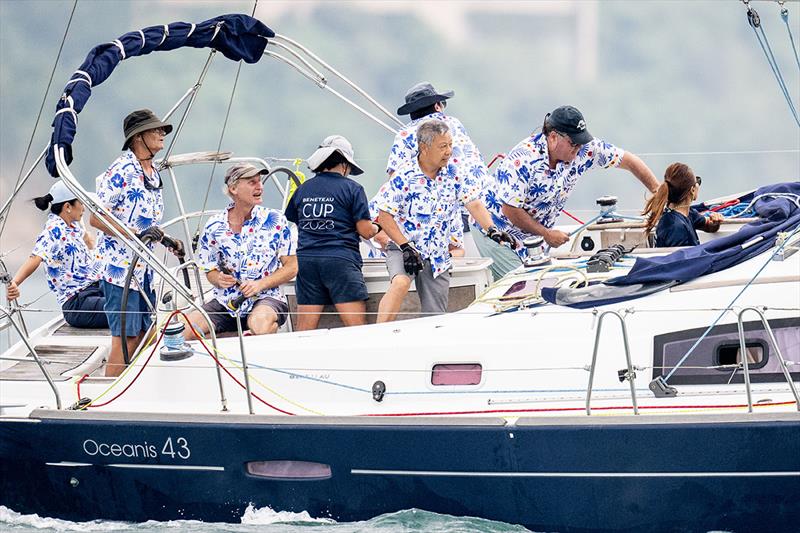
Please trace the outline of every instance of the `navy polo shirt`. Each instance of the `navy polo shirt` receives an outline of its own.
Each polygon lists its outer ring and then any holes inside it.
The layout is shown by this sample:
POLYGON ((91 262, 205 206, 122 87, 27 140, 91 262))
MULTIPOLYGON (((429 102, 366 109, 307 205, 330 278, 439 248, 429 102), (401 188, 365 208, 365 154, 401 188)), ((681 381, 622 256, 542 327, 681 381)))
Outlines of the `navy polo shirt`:
POLYGON ((356 229, 356 223, 361 220, 370 220, 367 198, 363 187, 353 180, 337 173, 322 172, 302 184, 295 192, 288 204, 285 213, 288 220, 297 224, 298 228, 297 256, 334 257, 351 260, 360 266, 362 262, 359 246, 359 236, 356 229))
POLYGON ((697 210, 690 208, 688 218, 681 213, 672 209, 666 208, 659 221, 656 230, 656 246, 661 247, 670 247, 693 246, 700 244, 696 229, 701 229, 705 227, 705 219, 697 210))

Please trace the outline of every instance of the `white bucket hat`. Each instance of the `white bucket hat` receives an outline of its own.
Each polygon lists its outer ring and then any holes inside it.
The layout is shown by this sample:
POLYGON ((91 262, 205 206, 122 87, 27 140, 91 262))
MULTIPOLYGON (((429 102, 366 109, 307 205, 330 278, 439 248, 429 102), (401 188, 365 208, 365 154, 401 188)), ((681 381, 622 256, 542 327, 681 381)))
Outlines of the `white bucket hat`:
POLYGON ((59 180, 50 188, 49 193, 52 197, 51 204, 56 204, 60 203, 74 200, 77 198, 75 194, 67 188, 63 182, 59 180))
POLYGON ((333 152, 339 152, 347 161, 351 166, 351 173, 353 176, 363 174, 363 170, 357 165, 354 158, 354 154, 351 143, 344 137, 340 135, 332 135, 325 138, 318 148, 307 160, 309 168, 314 172, 333 152))

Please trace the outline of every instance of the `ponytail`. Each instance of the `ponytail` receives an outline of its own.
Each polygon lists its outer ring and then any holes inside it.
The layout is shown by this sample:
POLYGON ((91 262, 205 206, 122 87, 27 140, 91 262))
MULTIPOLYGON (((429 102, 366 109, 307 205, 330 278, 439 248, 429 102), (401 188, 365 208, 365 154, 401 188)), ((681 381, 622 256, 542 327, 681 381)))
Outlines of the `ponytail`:
POLYGON ((45 211, 49 208, 51 203, 53 199, 52 195, 49 193, 43 196, 34 198, 33 201, 36 207, 41 210, 45 211))
POLYGON ((73 207, 78 199, 56 203, 51 203, 54 197, 49 193, 44 196, 33 198, 33 202, 38 209, 45 211, 49 208, 51 213, 59 216, 65 204, 69 204, 73 207))
POLYGON ((665 171, 664 180, 654 194, 647 202, 642 214, 647 217, 646 231, 649 235, 657 224, 668 204, 681 204, 691 193, 692 187, 697 183, 697 179, 691 168, 687 164, 675 162, 669 165, 665 171))
POLYGON ((666 181, 661 183, 655 193, 648 200, 644 208, 643 215, 647 217, 646 232, 649 235, 657 224, 667 205, 669 192, 669 187, 666 181))

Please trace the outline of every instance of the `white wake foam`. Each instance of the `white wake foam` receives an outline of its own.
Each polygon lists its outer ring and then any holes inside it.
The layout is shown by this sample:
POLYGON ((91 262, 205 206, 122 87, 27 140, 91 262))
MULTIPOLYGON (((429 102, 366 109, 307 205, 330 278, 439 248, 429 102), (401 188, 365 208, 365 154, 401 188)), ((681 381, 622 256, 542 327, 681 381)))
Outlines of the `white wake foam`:
POLYGON ((253 524, 262 525, 278 523, 296 522, 326 524, 330 524, 337 523, 332 518, 315 518, 310 516, 306 510, 299 513, 288 511, 275 511, 269 507, 256 508, 250 503, 241 518, 241 524, 253 524))
POLYGON ((36 514, 24 515, 16 512, 4 506, 0 506, 0 525, 19 526, 25 526, 37 529, 48 529, 58 531, 118 531, 122 529, 128 529, 131 525, 124 522, 102 521, 98 520, 89 522, 73 522, 59 519, 42 517, 36 514))

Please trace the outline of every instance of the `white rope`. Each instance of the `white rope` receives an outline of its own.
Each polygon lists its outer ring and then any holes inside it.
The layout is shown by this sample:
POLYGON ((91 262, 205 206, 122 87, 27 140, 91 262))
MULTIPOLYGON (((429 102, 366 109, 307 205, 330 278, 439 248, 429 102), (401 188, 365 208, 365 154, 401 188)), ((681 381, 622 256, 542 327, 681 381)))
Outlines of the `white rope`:
POLYGON ((121 60, 125 60, 126 59, 126 55, 124 47, 120 40, 116 39, 110 43, 117 47, 119 49, 121 56, 121 60))

